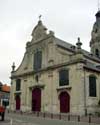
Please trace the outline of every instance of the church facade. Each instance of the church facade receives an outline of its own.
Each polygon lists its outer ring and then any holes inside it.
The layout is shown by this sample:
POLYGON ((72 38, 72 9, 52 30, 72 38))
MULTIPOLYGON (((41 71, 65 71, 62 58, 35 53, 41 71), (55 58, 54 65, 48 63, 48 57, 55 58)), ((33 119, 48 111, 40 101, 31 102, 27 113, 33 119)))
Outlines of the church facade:
POLYGON ((19 67, 15 71, 15 67, 14 63, 12 67, 11 78, 11 84, 10 105, 10 109, 14 111, 19 110, 26 112, 35 111, 55 113, 61 113, 80 114, 85 115, 83 114, 94 113, 100 111, 100 12, 98 11, 96 15, 96 21, 93 27, 90 44, 91 52, 86 51, 81 48, 82 44, 79 37, 76 46, 59 39, 55 36, 53 31, 49 31, 47 34, 47 28, 43 25, 40 19, 35 27, 32 32, 32 40, 26 43, 26 51, 23 58, 22 62, 19 67))

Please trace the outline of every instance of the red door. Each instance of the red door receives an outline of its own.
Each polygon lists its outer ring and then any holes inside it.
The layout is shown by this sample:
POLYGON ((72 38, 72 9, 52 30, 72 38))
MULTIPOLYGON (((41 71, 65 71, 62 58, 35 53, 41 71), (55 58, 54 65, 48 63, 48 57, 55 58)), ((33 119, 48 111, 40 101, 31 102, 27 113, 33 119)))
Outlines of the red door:
POLYGON ((41 111, 41 89, 37 88, 35 88, 34 90, 33 88, 32 95, 32 111, 41 111))
POLYGON ((68 113, 70 110, 70 97, 68 93, 67 92, 63 92, 59 95, 60 103, 60 112, 63 113, 68 113))
POLYGON ((20 96, 18 94, 16 97, 16 110, 20 110, 20 96))

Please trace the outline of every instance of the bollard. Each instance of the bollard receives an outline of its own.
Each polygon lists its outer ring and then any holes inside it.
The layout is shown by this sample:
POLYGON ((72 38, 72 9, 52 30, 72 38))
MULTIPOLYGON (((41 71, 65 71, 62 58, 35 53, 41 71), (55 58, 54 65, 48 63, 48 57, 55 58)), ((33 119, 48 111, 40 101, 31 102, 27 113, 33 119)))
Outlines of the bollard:
POLYGON ((45 113, 44 111, 43 117, 45 118, 45 113))
POLYGON ((20 110, 21 116, 23 114, 22 110, 21 112, 20 110))
POLYGON ((8 112, 9 114, 9 109, 8 112))
POLYGON ((89 115, 89 123, 91 123, 91 115, 89 115))
POLYGON ((59 114, 59 118, 61 121, 61 114, 59 114))
POLYGON ((53 113, 51 113, 51 119, 53 119, 53 113))
POLYGON ((70 121, 70 115, 68 115, 68 121, 70 121))
POLYGON ((39 112, 37 112, 37 117, 39 117, 39 112))
POLYGON ((80 122, 80 116, 78 116, 78 122, 80 122))

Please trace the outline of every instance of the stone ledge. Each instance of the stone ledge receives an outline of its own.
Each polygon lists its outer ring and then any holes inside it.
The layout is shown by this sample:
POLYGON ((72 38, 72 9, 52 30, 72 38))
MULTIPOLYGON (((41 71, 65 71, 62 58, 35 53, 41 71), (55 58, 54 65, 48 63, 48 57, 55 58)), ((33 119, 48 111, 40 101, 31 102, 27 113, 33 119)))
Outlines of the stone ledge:
POLYGON ((70 89, 68 90, 72 89, 72 87, 68 85, 69 86, 59 86, 57 89, 57 91, 65 89, 70 89))

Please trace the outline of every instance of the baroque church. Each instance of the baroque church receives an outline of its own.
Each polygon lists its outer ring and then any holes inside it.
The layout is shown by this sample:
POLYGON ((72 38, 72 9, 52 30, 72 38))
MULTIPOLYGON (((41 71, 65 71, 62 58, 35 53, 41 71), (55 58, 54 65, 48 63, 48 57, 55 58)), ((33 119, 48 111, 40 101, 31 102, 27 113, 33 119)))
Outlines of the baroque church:
POLYGON ((42 112, 59 113, 82 114, 82 115, 91 113, 100 112, 100 11, 98 11, 95 16, 96 16, 96 21, 93 26, 93 29, 91 35, 91 39, 90 44, 91 52, 86 51, 81 48, 82 44, 79 37, 77 41, 76 46, 73 45, 56 37, 53 31, 49 31, 47 34, 47 28, 43 24, 40 19, 35 27, 32 32, 32 40, 26 43, 26 50, 22 62, 19 67, 15 70, 15 63, 12 67, 11 78, 11 83, 10 106, 10 110, 14 111, 18 110, 19 111, 27 112, 36 111, 42 112))

